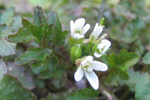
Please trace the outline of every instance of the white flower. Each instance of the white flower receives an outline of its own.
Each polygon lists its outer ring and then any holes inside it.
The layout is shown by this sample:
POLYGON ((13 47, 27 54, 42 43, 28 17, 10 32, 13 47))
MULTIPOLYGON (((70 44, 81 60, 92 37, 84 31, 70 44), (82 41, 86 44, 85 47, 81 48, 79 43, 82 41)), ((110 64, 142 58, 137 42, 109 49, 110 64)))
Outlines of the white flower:
POLYGON ((77 70, 74 75, 75 80, 78 81, 79 81, 83 78, 84 74, 85 74, 85 75, 92 87, 96 90, 99 88, 99 81, 97 76, 93 70, 102 71, 106 71, 108 68, 106 64, 96 61, 93 61, 93 57, 92 56, 89 56, 85 57, 85 58, 80 64, 77 70))
POLYGON ((99 23, 96 23, 94 29, 91 34, 90 37, 92 40, 94 37, 94 40, 98 39, 99 36, 103 30, 103 26, 98 24, 99 23))
POLYGON ((99 57, 100 57, 108 50, 111 45, 111 42, 106 39, 103 39, 99 45, 98 43, 97 49, 99 50, 95 51, 94 56, 98 58, 99 57))
POLYGON ((71 35, 73 38, 78 39, 84 38, 84 34, 89 30, 90 26, 91 25, 87 24, 84 26, 85 22, 85 19, 84 18, 80 18, 78 19, 74 22, 73 20, 70 21, 71 35))

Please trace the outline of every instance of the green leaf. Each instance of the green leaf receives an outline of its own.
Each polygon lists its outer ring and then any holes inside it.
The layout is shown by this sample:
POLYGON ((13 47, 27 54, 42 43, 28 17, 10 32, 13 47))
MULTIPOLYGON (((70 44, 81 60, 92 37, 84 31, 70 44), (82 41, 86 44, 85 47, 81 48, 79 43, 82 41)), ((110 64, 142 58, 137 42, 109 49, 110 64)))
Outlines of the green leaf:
POLYGON ((45 98, 39 100, 66 100, 67 96, 71 93, 65 92, 61 92, 61 93, 54 94, 50 94, 45 98))
POLYGON ((100 25, 103 25, 104 23, 105 18, 103 17, 100 21, 100 25))
POLYGON ((120 81, 121 80, 125 80, 129 79, 129 76, 127 72, 125 71, 121 71, 123 70, 115 69, 117 70, 112 71, 109 75, 106 81, 109 85, 114 86, 119 86, 117 85, 121 83, 119 83, 120 81))
POLYGON ((99 100, 97 99, 98 97, 99 92, 92 89, 91 89, 85 88, 87 89, 83 89, 76 92, 69 96, 66 100, 99 100))
POLYGON ((81 44, 83 42, 84 38, 78 39, 74 39, 76 38, 69 37, 69 42, 71 45, 72 46, 75 44, 81 44))
POLYGON ((150 52, 147 52, 143 58, 143 62, 146 64, 150 64, 150 52))
POLYGON ((38 26, 44 25, 48 25, 47 24, 43 11, 41 7, 37 6, 34 8, 34 24, 38 26))
POLYGON ((52 54, 50 59, 46 59, 45 61, 34 64, 31 65, 31 69, 35 74, 39 74, 40 77, 44 79, 53 78, 54 77, 58 78, 62 77, 64 73, 64 70, 61 63, 60 65, 58 59, 56 56, 53 55, 52 54))
POLYGON ((0 25, 0 38, 6 38, 11 32, 12 34, 12 32, 11 28, 6 25, 7 24, 4 24, 0 25))
POLYGON ((0 56, 8 56, 14 54, 15 54, 16 48, 15 50, 16 44, 14 43, 7 42, 5 39, 7 35, 8 37, 8 33, 9 34, 13 31, 9 28, 11 27, 9 27, 5 24, 1 24, 3 25, 0 25, 0 47, 1 45, 0 52, 0 56))
POLYGON ((3 75, 7 73, 7 68, 5 63, 1 60, 0 61, 0 81, 2 79, 3 75))
POLYGON ((22 85, 18 82, 16 78, 9 76, 4 76, 2 80, 0 82, 0 99, 3 100, 36 100, 35 96, 28 90, 22 87, 22 85))
POLYGON ((60 89, 65 85, 66 81, 66 77, 62 77, 58 78, 54 78, 53 82, 52 80, 52 84, 56 89, 60 89))
POLYGON ((150 88, 150 75, 148 73, 144 73, 142 74, 141 74, 140 78, 137 83, 135 87, 135 100, 149 100, 150 98, 150 90, 149 92, 150 88))
POLYGON ((111 71, 112 69, 112 71, 108 77, 107 79, 107 83, 113 86, 117 86, 119 84, 120 80, 125 80, 129 79, 129 76, 127 72, 125 71, 130 70, 128 69, 132 67, 138 62, 139 58, 139 55, 135 54, 137 53, 132 52, 128 53, 127 51, 123 49, 123 51, 122 49, 119 53, 119 55, 114 54, 114 53, 110 55, 108 59, 108 64, 111 71))
POLYGON ((127 72, 126 71, 118 70, 118 74, 120 79, 125 80, 129 79, 129 76, 127 72))
POLYGON ((92 47, 92 51, 93 53, 97 50, 98 44, 96 44, 92 47))
POLYGON ((24 19, 22 20, 23 26, 29 31, 27 32, 31 32, 29 33, 34 36, 35 38, 36 36, 36 40, 37 38, 40 42, 43 38, 44 32, 45 27, 41 26, 39 26, 39 27, 34 25, 27 20, 28 19, 24 19))
POLYGON ((64 44, 64 39, 65 41, 66 35, 69 33, 66 31, 62 32, 62 27, 57 14, 53 11, 52 11, 48 14, 47 18, 48 22, 49 25, 53 25, 50 35, 47 35, 47 38, 51 41, 53 41, 53 43, 60 46, 60 45, 64 44))
POLYGON ((57 13, 53 11, 52 11, 49 13, 48 14, 47 18, 49 26, 51 24, 53 24, 57 26, 57 29, 61 29, 61 24, 58 17, 57 13))
POLYGON ((129 86, 129 89, 134 92, 135 90, 135 86, 138 82, 140 78, 141 74, 140 72, 135 72, 134 70, 130 70, 128 71, 129 79, 127 80, 120 80, 121 85, 122 84, 127 84, 125 85, 129 86))
POLYGON ((44 61, 49 54, 50 56, 51 50, 46 48, 47 49, 41 48, 29 48, 26 52, 16 59, 15 62, 16 64, 21 65, 26 64, 32 61, 44 61))
POLYGON ((25 66, 20 66, 22 67, 18 66, 14 66, 16 65, 14 63, 10 63, 10 61, 8 65, 7 63, 7 68, 12 70, 9 70, 7 74, 14 77, 18 79, 18 80, 22 85, 24 87, 27 89, 34 89, 35 87, 35 79, 33 79, 32 74, 31 72, 26 70, 25 66))
POLYGON ((0 24, 4 24, 9 25, 13 22, 14 13, 14 9, 12 8, 10 8, 4 12, 0 17, 0 24))
POLYGON ((38 41, 41 41, 43 38, 43 33, 45 28, 41 26, 40 27, 36 26, 31 23, 26 19, 22 19, 23 28, 20 28, 17 32, 16 34, 8 36, 8 41, 16 43, 27 42, 28 42, 34 39, 38 41))
POLYGON ((18 31, 18 29, 22 27, 22 18, 20 16, 16 16, 15 15, 14 20, 11 26, 12 26, 14 32, 18 31))
POLYGON ((30 68, 31 69, 33 73, 38 74, 40 74, 42 72, 47 71, 49 66, 48 65, 48 61, 46 59, 45 61, 37 63, 31 65, 30 68))
POLYGON ((81 55, 81 48, 80 44, 76 44, 78 45, 75 45, 71 48, 70 53, 70 54, 72 61, 74 61, 80 57, 81 55))
POLYGON ((1 39, 0 40, 0 47, 1 45, 0 50, 0 56, 7 56, 15 54, 16 48, 15 50, 16 44, 15 43, 11 43, 6 41, 7 40, 1 39))
POLYGON ((115 54, 111 54, 108 60, 109 65, 113 68, 117 68, 121 70, 126 71, 131 67, 133 67, 133 65, 134 65, 138 62, 139 58, 139 55, 135 54, 137 53, 131 52, 129 54, 126 50, 122 50, 120 51, 118 56, 115 54))

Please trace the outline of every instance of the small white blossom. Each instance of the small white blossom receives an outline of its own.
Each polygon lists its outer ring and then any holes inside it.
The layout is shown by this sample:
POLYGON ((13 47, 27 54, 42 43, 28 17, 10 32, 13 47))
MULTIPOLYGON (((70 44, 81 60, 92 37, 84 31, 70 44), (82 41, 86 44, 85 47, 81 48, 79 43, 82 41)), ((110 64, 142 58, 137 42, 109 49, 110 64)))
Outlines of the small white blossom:
POLYGON ((73 20, 70 21, 71 35, 73 38, 78 39, 84 38, 84 34, 89 30, 90 26, 91 25, 87 24, 84 26, 85 22, 85 19, 84 18, 80 18, 78 19, 74 22, 73 20))
POLYGON ((99 23, 96 23, 94 29, 91 34, 90 37, 91 38, 93 39, 94 37, 94 40, 98 39, 99 36, 103 30, 103 26, 98 24, 99 23))
POLYGON ((99 50, 95 51, 94 56, 98 58, 99 57, 100 57, 108 50, 111 45, 111 42, 106 39, 103 39, 99 45, 98 43, 97 49, 99 50))
POLYGON ((86 77, 89 82, 94 89, 97 90, 99 87, 99 81, 97 76, 93 70, 102 71, 106 71, 108 69, 107 65, 101 62, 97 61, 93 61, 93 57, 92 56, 89 56, 85 57, 85 58, 80 64, 77 70, 74 75, 75 80, 78 81, 80 81, 83 77, 85 73, 85 75, 86 77))

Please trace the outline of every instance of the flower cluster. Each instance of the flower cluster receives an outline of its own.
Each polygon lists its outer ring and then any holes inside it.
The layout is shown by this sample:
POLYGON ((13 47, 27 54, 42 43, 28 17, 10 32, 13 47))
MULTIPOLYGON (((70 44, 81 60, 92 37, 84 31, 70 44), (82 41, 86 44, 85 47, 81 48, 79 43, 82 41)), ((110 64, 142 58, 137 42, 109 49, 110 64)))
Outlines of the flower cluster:
MULTIPOLYGON (((111 45, 111 42, 109 40, 105 39, 104 40, 104 36, 100 37, 99 36, 103 30, 103 26, 98 23, 96 23, 94 29, 91 34, 89 38, 90 39, 85 39, 85 36, 84 36, 90 28, 90 25, 88 24, 85 25, 85 20, 84 18, 80 18, 75 21, 75 22, 71 20, 70 23, 71 32, 71 36, 72 38, 77 40, 78 41, 80 39, 86 40, 88 42, 81 42, 83 43, 87 43, 89 42, 95 45, 97 47, 95 47, 93 55, 97 58, 102 57, 100 56, 104 55, 111 45)), ((85 75, 87 79, 93 88, 96 90, 99 88, 99 81, 97 76, 93 70, 100 71, 105 71, 109 68, 108 67, 107 65, 103 63, 98 61, 94 61, 92 56, 89 53, 89 56, 86 56, 82 58, 76 60, 76 64, 78 68, 74 75, 74 77, 76 81, 80 81, 83 77, 85 75)))

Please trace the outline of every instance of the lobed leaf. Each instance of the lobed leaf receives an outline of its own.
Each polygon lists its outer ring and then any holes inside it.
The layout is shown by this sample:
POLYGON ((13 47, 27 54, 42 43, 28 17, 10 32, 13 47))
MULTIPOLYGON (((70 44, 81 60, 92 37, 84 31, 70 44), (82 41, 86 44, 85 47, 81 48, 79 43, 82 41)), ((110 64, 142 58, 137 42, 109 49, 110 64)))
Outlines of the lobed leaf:
POLYGON ((135 87, 139 80, 141 76, 141 73, 139 72, 135 72, 134 70, 130 70, 128 71, 129 79, 127 80, 120 80, 121 84, 125 84, 130 87, 129 88, 129 89, 134 92, 135 91, 135 87))
POLYGON ((22 86, 18 81, 16 78, 9 76, 4 76, 2 80, 0 82, 0 99, 3 100, 36 100, 35 96, 28 90, 23 87, 22 86))
POLYGON ((150 75, 148 73, 144 73, 142 74, 141 74, 140 78, 137 83, 135 87, 135 100, 149 100, 150 98, 150 90, 149 92, 150 88, 150 75))
POLYGON ((146 64, 150 64, 150 52, 148 52, 148 54, 147 52, 143 58, 143 62, 146 64))
POLYGON ((82 89, 70 95, 66 100, 99 100, 97 99, 99 92, 92 89, 91 89, 85 88, 87 89, 82 89))
POLYGON ((3 39, 7 37, 11 32, 12 34, 12 30, 10 29, 11 28, 6 25, 6 24, 2 24, 1 26, 0 24, 0 38, 3 39))
POLYGON ((48 25, 47 24, 43 11, 41 7, 37 6, 34 8, 34 24, 38 26, 44 25, 48 25))
POLYGON ((57 57, 53 55, 52 54, 50 59, 46 59, 45 61, 37 63, 31 65, 31 69, 35 74, 39 74, 39 77, 45 79, 56 77, 57 78, 63 77, 64 71, 63 67, 61 66, 63 65, 60 65, 57 57))
POLYGON ((49 26, 52 25, 53 25, 53 26, 49 34, 47 34, 46 38, 48 39, 46 40, 53 41, 54 44, 58 45, 62 45, 63 44, 67 34, 68 34, 68 31, 63 31, 62 33, 62 27, 57 14, 53 11, 52 11, 48 14, 47 19, 49 26))
POLYGON ((117 68, 121 70, 126 71, 138 62, 139 58, 139 55, 135 54, 137 53, 132 52, 128 53, 126 50, 122 50, 120 51, 118 56, 115 54, 111 54, 108 60, 109 65, 113 68, 117 68))
POLYGON ((15 43, 29 42, 30 41, 36 39, 34 40, 41 41, 43 38, 44 27, 40 26, 39 27, 34 25, 31 23, 26 19, 22 19, 22 21, 23 27, 18 30, 17 33, 12 35, 8 36, 8 41, 15 43))
POLYGON ((16 44, 14 43, 7 42, 6 40, 2 39, 0 39, 0 47, 1 45, 0 50, 0 56, 3 56, 1 57, 6 56, 7 56, 15 54, 16 48, 16 44))
POLYGON ((26 64, 32 61, 44 61, 49 54, 50 56, 51 50, 46 48, 44 49, 45 48, 40 48, 36 47, 38 48, 30 48, 23 54, 15 60, 15 64, 20 65, 26 64))
POLYGON ((13 22, 14 13, 14 9, 12 8, 10 8, 6 10, 0 17, 0 24, 4 24, 9 25, 13 22))
POLYGON ((5 63, 1 60, 0 61, 0 81, 2 79, 3 75, 7 73, 7 68, 5 63))

